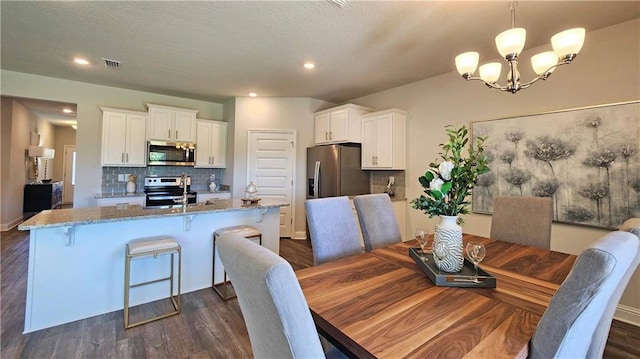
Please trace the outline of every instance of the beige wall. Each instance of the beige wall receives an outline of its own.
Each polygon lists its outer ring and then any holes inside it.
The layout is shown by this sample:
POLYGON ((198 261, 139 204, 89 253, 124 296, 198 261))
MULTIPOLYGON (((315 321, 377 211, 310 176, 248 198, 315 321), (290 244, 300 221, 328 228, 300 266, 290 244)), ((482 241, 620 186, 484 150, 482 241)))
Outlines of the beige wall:
MULTIPOLYGON (((622 24, 587 33, 584 48, 572 65, 559 67, 547 81, 541 81, 514 95, 489 89, 480 83, 464 81, 456 71, 353 100, 354 103, 379 109, 390 107, 399 107, 409 112, 407 136, 407 198, 412 199, 418 197, 422 191, 417 179, 426 169, 429 163, 436 159, 439 151, 438 144, 446 140, 443 127, 449 124, 467 124, 471 122, 587 106, 627 101, 640 99, 640 20, 634 20, 622 24)), ((576 254, 584 247, 607 232, 606 230, 554 223, 552 231, 552 249, 564 252, 576 254)), ((635 274, 624 295, 621 302, 630 312, 626 320, 635 320, 640 326, 640 269, 635 274)), ((465 215, 465 232, 486 236, 490 233, 491 215, 465 215)), ((414 227, 427 225, 432 228, 438 222, 419 211, 409 208, 407 229, 412 231, 414 227)), ((529 59, 531 55, 548 49, 537 48, 526 50, 521 59, 522 77, 525 81, 531 78, 529 59)), ((493 41, 489 35, 486 41, 493 41)))
MULTIPOLYGON (((66 80, 10 71, 2 70, 0 75, 2 79, 1 88, 1 93, 5 95, 73 103, 77 103, 77 182, 75 188, 74 207, 86 207, 95 205, 95 195, 101 191, 101 168, 100 164, 101 138, 101 115, 100 106, 128 109, 142 111, 146 110, 145 104, 150 103, 194 109, 199 110, 198 117, 212 119, 222 119, 223 108, 222 104, 143 92, 66 80)), ((5 166, 4 162, 0 165, 5 166)))
POLYGON ((245 195, 244 191, 247 185, 247 166, 246 162, 248 143, 248 129, 292 129, 297 131, 296 148, 296 166, 295 179, 296 187, 293 204, 295 210, 294 231, 299 233, 298 237, 302 237, 305 230, 304 200, 306 199, 305 185, 306 169, 306 148, 313 145, 313 113, 327 107, 331 104, 323 101, 306 98, 261 98, 239 97, 234 100, 235 109, 234 116, 234 138, 233 155, 235 155, 233 173, 233 196, 240 197, 245 195))

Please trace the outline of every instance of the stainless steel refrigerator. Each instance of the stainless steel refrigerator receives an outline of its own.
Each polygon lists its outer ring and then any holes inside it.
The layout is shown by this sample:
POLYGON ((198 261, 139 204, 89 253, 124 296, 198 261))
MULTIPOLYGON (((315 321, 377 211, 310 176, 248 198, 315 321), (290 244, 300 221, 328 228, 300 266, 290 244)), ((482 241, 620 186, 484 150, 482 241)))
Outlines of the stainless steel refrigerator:
POLYGON ((351 196, 370 193, 370 177, 369 172, 361 170, 361 149, 359 144, 338 144, 334 145, 326 145, 311 147, 307 149, 307 199, 340 196, 351 196))

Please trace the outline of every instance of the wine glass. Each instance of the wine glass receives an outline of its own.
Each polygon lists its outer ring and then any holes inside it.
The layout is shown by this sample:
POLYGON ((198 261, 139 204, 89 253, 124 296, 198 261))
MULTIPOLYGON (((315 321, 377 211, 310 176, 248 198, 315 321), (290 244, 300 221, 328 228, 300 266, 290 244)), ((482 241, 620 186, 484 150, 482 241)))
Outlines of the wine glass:
POLYGON ((480 243, 471 242, 466 245, 466 252, 470 260, 473 262, 475 270, 475 275, 474 282, 478 283, 478 265, 484 258, 486 254, 486 250, 484 245, 480 243))
POLYGON ((427 230, 423 228, 417 228, 415 232, 415 237, 421 249, 421 253, 420 257, 423 261, 427 261, 428 260, 425 256, 424 249, 428 241, 428 230, 427 230))

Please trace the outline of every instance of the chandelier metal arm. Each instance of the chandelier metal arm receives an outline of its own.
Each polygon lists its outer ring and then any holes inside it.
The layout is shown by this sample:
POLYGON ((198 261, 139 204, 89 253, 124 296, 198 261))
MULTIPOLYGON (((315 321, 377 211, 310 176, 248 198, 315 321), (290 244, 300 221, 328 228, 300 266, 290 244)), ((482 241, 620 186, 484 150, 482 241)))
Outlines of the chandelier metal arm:
POLYGON ((461 76, 468 81, 474 80, 483 82, 487 87, 506 92, 510 92, 514 94, 521 89, 527 88, 534 83, 541 79, 546 80, 551 74, 551 70, 559 66, 570 64, 574 57, 565 59, 547 69, 541 74, 537 76, 530 81, 525 83, 520 83, 517 74, 517 64, 510 61, 512 71, 512 75, 510 81, 515 81, 514 84, 510 83, 504 86, 500 85, 496 82, 491 83, 484 80, 480 77, 473 76, 467 73, 461 76))

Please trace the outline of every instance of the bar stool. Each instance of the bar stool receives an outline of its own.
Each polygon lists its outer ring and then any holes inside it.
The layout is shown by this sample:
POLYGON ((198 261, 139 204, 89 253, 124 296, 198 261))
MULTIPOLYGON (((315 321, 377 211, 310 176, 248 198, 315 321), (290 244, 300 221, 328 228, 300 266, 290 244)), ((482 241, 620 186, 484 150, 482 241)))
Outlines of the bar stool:
POLYGON ((124 323, 125 329, 137 326, 180 313, 181 258, 181 247, 177 241, 171 237, 157 237, 153 238, 142 239, 129 242, 126 247, 125 272, 124 312, 124 323), (129 289, 163 281, 170 281, 170 286, 169 297, 175 310, 171 312, 135 323, 129 323, 129 289), (168 254, 171 253, 170 273, 168 277, 135 284, 130 284, 130 265, 132 259, 153 255, 155 259, 159 254, 168 254), (174 254, 178 253, 177 295, 173 295, 174 279, 174 254))
POLYGON ((213 264, 212 283, 212 287, 221 297, 225 301, 236 297, 235 293, 233 294, 228 294, 228 286, 229 282, 227 279, 226 269, 223 273, 223 282, 216 284, 215 281, 216 253, 216 237, 229 233, 234 233, 249 239, 256 238, 258 239, 258 244, 262 246, 262 233, 254 227, 244 225, 221 228, 215 231, 213 235, 213 264))

